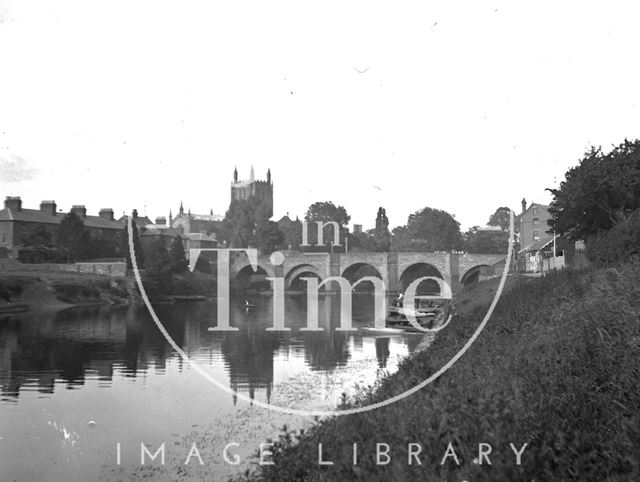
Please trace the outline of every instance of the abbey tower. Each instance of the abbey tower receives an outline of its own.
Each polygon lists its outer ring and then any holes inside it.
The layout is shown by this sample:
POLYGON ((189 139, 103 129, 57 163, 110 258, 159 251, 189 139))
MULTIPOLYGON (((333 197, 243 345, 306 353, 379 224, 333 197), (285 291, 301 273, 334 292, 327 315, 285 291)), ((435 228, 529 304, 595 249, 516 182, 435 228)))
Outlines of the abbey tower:
POLYGON ((273 214, 273 185, 271 179, 271 175, 270 168, 267 172, 266 180, 256 180, 254 174, 254 169, 252 165, 250 172, 249 180, 239 181, 237 169, 234 169, 233 180, 231 187, 231 202, 242 200, 247 200, 254 199, 266 204, 270 218, 273 214))

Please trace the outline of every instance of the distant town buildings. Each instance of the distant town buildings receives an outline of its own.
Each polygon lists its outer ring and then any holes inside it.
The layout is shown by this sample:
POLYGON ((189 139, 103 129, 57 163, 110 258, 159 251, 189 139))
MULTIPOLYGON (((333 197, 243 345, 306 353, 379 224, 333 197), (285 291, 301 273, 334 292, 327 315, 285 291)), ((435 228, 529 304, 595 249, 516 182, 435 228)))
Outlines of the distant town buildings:
MULTIPOLYGON (((39 209, 23 208, 21 197, 13 197, 7 196, 4 202, 4 209, 0 210, 0 246, 9 250, 17 259, 18 251, 29 243, 29 239, 36 231, 40 227, 44 228, 54 240, 56 229, 67 213, 59 211, 55 201, 47 200, 40 203, 39 209)), ((84 205, 74 205, 71 209, 83 222, 91 237, 117 242, 123 227, 122 223, 114 219, 114 211, 110 208, 102 208, 97 215, 89 215, 84 205)))
POLYGON ((169 222, 169 226, 181 233, 186 234, 196 233, 209 235, 216 232, 220 227, 224 217, 220 215, 213 214, 212 209, 209 214, 192 214, 190 209, 185 213, 182 202, 181 204, 178 213, 174 218, 170 211, 169 222))
POLYGON ((222 216, 213 214, 212 209, 208 215, 198 214, 192 214, 190 210, 185 213, 182 202, 177 215, 174 219, 170 211, 168 224, 166 217, 158 217, 154 224, 147 225, 145 231, 141 237, 141 242, 144 237, 151 238, 155 236, 161 236, 167 238, 181 237, 185 248, 187 260, 191 249, 217 248, 218 244, 216 236, 216 231, 220 228, 223 218, 222 216))
POLYGON ((548 232, 550 228, 547 222, 551 217, 549 210, 549 206, 532 202, 527 208, 527 203, 524 198, 522 201, 522 211, 518 218, 518 226, 519 240, 521 248, 525 248, 538 242, 553 237, 548 232))

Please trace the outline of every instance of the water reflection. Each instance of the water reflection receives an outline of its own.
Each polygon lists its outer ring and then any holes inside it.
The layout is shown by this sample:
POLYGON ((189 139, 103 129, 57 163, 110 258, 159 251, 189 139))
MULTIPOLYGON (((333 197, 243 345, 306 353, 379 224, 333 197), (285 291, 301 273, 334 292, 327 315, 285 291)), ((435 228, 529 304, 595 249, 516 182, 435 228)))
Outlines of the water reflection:
MULTIPOLYGON (((348 366, 351 360, 374 355, 379 368, 385 368, 391 354, 406 354, 419 343, 420 337, 366 338, 360 333, 335 332, 340 323, 338 297, 326 296, 321 299, 319 323, 325 330, 320 332, 300 332, 306 321, 306 298, 293 296, 286 299, 286 325, 291 328, 291 332, 270 332, 265 329, 272 325, 272 299, 264 296, 251 301, 257 306, 247 312, 238 301, 231 304, 231 325, 240 328, 237 332, 211 332, 207 329, 215 324, 215 303, 162 304, 155 306, 156 312, 174 341, 193 359, 214 369, 232 389, 247 392, 252 399, 260 392, 269 401, 275 383, 297 372, 306 371, 328 372, 348 366)), ((176 363, 178 372, 184 370, 183 363, 158 330, 144 307, 93 307, 71 309, 55 313, 16 315, 0 319, 0 393, 3 401, 16 401, 23 390, 34 391, 51 396, 57 388, 75 389, 83 386, 87 379, 99 380, 102 387, 109 387, 116 374, 131 378, 145 375, 157 377, 164 375, 169 362, 176 363)), ((373 317, 373 301, 370 295, 355 295, 354 300, 354 327, 370 323, 373 317)))

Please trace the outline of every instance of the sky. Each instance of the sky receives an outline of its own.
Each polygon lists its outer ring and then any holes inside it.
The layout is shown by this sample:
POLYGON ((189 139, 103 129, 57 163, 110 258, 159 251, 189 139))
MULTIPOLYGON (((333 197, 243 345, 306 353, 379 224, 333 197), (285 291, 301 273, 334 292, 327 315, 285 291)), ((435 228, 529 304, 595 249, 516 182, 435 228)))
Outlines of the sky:
POLYGON ((52 199, 66 212, 72 204, 84 204, 91 215, 108 206, 119 215, 134 208, 152 218, 176 212, 181 202, 194 213, 224 213, 228 206, 233 169, 237 166, 241 178, 248 178, 252 164, 259 179, 272 169, 276 219, 285 214, 302 217, 311 202, 331 200, 346 207, 354 222, 372 228, 378 206, 384 206, 392 226, 405 224, 409 214, 427 206, 452 212, 464 228, 485 224, 496 208, 506 205, 519 212, 521 199, 547 204, 551 199, 545 188, 556 185, 592 144, 607 150, 625 140, 640 137, 640 71, 636 57, 640 36, 637 22, 640 6, 632 2, 378 1, 186 1, 35 1, 0 0, 0 196, 21 196, 24 207, 37 208, 41 200, 52 199))

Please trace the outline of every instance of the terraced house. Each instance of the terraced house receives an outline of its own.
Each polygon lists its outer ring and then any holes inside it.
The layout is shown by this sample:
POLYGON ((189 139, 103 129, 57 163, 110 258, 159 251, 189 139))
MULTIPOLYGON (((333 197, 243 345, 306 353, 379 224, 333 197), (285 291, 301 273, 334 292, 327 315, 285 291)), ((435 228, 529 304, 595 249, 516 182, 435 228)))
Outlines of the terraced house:
MULTIPOLYGON (((4 209, 0 210, 0 246, 8 250, 16 259, 21 249, 28 247, 31 239, 35 233, 45 231, 50 235, 52 242, 55 247, 55 240, 56 230, 67 213, 58 210, 55 201, 41 201, 39 209, 27 209, 22 207, 22 201, 20 197, 6 197, 4 204, 4 209)), ((88 215, 84 205, 74 205, 71 209, 83 222, 85 227, 89 232, 91 238, 113 243, 118 243, 120 234, 123 230, 123 224, 115 220, 113 210, 109 208, 101 209, 97 215, 88 215)))

